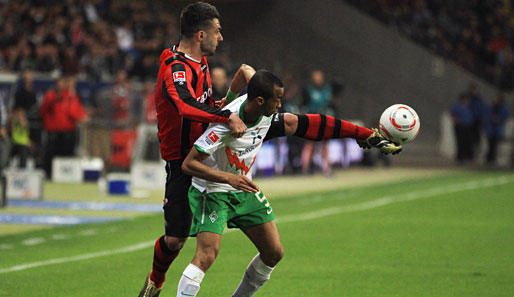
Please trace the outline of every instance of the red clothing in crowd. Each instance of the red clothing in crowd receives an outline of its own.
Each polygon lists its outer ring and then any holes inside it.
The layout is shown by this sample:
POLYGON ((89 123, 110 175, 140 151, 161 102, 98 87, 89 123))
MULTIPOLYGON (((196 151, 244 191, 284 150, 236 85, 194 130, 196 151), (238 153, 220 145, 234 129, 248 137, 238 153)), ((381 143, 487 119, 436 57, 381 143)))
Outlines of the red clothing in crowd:
POLYGON ((77 122, 83 119, 87 116, 87 112, 83 107, 78 96, 68 91, 64 91, 59 93, 54 90, 50 90, 45 95, 39 111, 41 117, 43 121, 43 124, 46 130, 52 132, 67 132, 76 130, 77 122))

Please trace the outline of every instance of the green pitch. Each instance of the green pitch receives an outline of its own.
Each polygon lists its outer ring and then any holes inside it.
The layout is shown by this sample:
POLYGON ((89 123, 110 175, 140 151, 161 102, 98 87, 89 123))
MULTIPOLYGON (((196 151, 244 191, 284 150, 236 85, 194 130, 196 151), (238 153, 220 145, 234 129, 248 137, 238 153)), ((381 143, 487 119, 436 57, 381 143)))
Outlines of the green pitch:
MULTIPOLYGON (((268 197, 271 201, 285 250, 284 258, 257 296, 287 296, 298 297, 327 296, 464 296, 514 296, 514 174, 503 172, 472 172, 447 174, 412 180, 361 186, 327 192, 317 192, 304 195, 268 197)), ((0 236, 0 296, 137 296, 152 262, 153 242, 163 231, 162 215, 134 217, 114 223, 51 228, 12 235, 0 236)), ((221 250, 217 260, 205 277, 199 296, 230 296, 237 285, 247 264, 256 252, 248 240, 238 230, 223 234, 221 250)), ((191 239, 171 268, 161 296, 175 296, 176 285, 183 270, 192 257, 196 240, 191 239)))

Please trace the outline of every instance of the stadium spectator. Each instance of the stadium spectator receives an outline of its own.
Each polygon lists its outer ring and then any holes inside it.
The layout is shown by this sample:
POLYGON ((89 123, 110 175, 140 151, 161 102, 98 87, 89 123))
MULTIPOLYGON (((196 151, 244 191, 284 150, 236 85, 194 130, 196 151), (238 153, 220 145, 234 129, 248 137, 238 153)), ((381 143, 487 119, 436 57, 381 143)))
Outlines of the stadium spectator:
POLYGON ((509 112, 506 103, 505 103, 503 94, 497 94, 494 99, 492 103, 488 108, 484 118, 485 126, 485 130, 488 140, 488 150, 486 160, 488 164, 495 164, 497 157, 497 153, 498 143, 503 139, 504 135, 504 130, 505 124, 509 116, 509 112))
POLYGON ((6 103, 1 97, 0 100, 0 176, 4 175, 3 174, 3 168, 5 167, 7 160, 8 149, 7 145, 8 133, 7 129, 8 119, 7 108, 6 103))
POLYGON ((14 160, 14 156, 18 158, 18 168, 26 168, 27 161, 30 151, 30 146, 31 146, 29 134, 29 126, 24 109, 18 108, 13 111, 9 117, 9 127, 11 138, 11 160, 14 160))
MULTIPOLYGON (((303 103, 306 113, 316 114, 320 113, 329 115, 333 115, 332 103, 333 99, 332 89, 331 85, 326 82, 324 73, 320 70, 312 70, 310 76, 310 82, 303 92, 303 103)), ((302 170, 303 174, 311 172, 311 164, 316 144, 311 141, 306 141, 302 151, 302 170)), ((321 144, 321 156, 322 162, 321 166, 323 173, 327 176, 331 174, 331 165, 328 153, 328 142, 324 140, 321 144)))
MULTIPOLYGON (((282 107, 280 108, 280 112, 286 112, 298 114, 300 113, 300 109, 301 89, 297 82, 297 80, 290 71, 286 71, 283 75, 283 81, 286 86, 283 99, 282 100, 282 107)), ((301 138, 292 136, 287 136, 286 139, 288 150, 287 156, 288 162, 285 162, 285 166, 288 172, 295 174, 301 172, 302 166, 301 154, 305 140, 301 138)), ((282 141, 281 137, 278 141, 282 141)))
POLYGON ((454 104, 451 110, 451 115, 453 119, 454 124, 454 128, 457 146, 456 160, 460 163, 467 161, 472 159, 473 155, 472 153, 473 137, 472 126, 473 128, 473 114, 470 108, 470 101, 469 94, 463 92, 459 97, 458 102, 454 104))
POLYGON ((33 85, 33 73, 29 70, 25 70, 21 76, 21 82, 19 86, 16 91, 15 96, 14 109, 21 109, 27 113, 31 111, 35 107, 37 102, 36 95, 33 85))
POLYGON ((512 91, 514 88, 514 62, 512 49, 509 45, 501 51, 498 56, 498 63, 496 67, 496 71, 498 76, 498 80, 497 85, 500 90, 505 91, 512 91))
POLYGON ((33 148, 31 151, 37 165, 40 165, 42 156, 40 148, 41 146, 41 120, 38 113, 38 107, 36 95, 33 84, 33 72, 30 70, 24 70, 21 75, 21 80, 15 94, 14 110, 20 110, 20 114, 19 117, 21 122, 27 122, 28 127, 31 147, 33 148))
POLYGON ((154 83, 150 81, 146 81, 144 84, 143 96, 144 98, 144 122, 148 124, 156 124, 157 122, 156 107, 155 109, 154 91, 155 87, 154 83))
POLYGON ((224 98, 228 90, 228 83, 226 70, 222 67, 218 66, 212 68, 211 73, 211 77, 213 89, 213 99, 216 101, 220 100, 220 99, 224 98))
POLYGON ((77 140, 77 124, 88 121, 88 116, 86 111, 83 107, 75 90, 69 88, 74 86, 73 79, 62 77, 56 80, 55 88, 48 91, 45 95, 39 111, 46 133, 45 154, 43 166, 48 178, 51 177, 52 161, 55 156, 73 156, 77 140))
POLYGON ((132 114, 131 112, 134 101, 135 100, 132 91, 133 87, 131 82, 128 78, 127 72, 124 70, 119 70, 116 76, 116 80, 115 84, 112 89, 111 105, 110 105, 112 109, 111 118, 116 126, 126 128, 131 126, 135 119, 132 118, 132 114))
POLYGON ((472 145, 471 158, 475 158, 474 157, 479 148, 483 131, 483 123, 484 121, 483 116, 486 111, 486 105, 476 83, 470 83, 468 90, 469 94, 468 94, 470 102, 469 103, 469 108, 472 114, 472 122, 471 133, 472 145))

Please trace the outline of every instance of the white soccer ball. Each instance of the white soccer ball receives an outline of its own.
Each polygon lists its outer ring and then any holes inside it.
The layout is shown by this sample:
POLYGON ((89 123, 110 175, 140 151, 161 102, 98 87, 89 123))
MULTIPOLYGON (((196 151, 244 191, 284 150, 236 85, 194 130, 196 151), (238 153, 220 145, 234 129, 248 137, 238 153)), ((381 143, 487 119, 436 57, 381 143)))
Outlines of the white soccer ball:
POLYGON ((414 140, 418 134, 420 129, 420 120, 415 110, 409 106, 402 104, 395 104, 386 109, 381 115, 379 125, 379 129, 383 136, 398 144, 405 144, 414 140))

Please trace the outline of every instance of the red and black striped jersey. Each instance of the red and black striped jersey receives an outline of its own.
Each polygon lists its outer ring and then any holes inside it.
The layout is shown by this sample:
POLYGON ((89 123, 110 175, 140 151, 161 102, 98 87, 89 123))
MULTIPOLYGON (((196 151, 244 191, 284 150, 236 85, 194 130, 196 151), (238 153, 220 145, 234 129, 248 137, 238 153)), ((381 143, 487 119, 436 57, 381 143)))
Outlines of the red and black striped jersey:
POLYGON ((203 57, 201 61, 197 61, 179 51, 177 45, 172 48, 164 50, 160 58, 160 66, 154 96, 158 122, 161 157, 165 160, 173 160, 185 157, 198 137, 203 133, 208 123, 215 122, 228 123, 230 111, 216 108, 212 96, 212 84, 206 57, 203 57))

